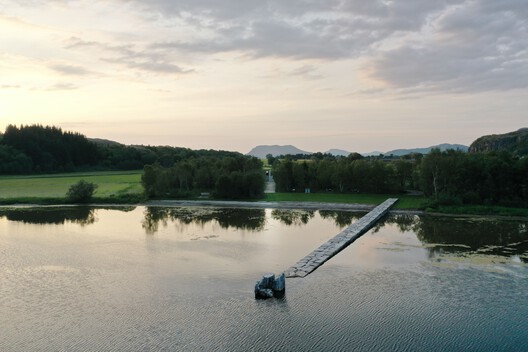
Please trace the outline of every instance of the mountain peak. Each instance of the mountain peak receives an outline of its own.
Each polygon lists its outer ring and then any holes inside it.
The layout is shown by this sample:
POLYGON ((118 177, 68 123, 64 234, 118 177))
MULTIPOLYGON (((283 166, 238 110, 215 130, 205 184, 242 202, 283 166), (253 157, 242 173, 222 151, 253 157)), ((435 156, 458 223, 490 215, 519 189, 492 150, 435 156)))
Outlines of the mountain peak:
POLYGON ((308 155, 313 153, 305 151, 299 149, 292 145, 260 145, 255 147, 249 152, 246 155, 254 156, 262 159, 266 157, 266 155, 270 154, 273 156, 285 155, 290 154, 290 155, 301 154, 306 154, 308 155))

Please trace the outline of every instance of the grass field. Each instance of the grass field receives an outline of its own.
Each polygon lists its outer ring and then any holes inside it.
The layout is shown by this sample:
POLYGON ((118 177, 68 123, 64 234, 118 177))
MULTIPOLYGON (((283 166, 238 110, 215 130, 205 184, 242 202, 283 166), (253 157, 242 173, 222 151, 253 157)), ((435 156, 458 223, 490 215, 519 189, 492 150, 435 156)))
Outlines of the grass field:
POLYGON ((141 195, 142 191, 141 180, 142 170, 138 171, 110 172, 93 172, 66 174, 22 176, 4 176, 0 177, 0 200, 8 200, 55 199, 64 198, 69 187, 82 179, 97 184, 98 186, 95 198, 107 198, 120 197, 132 195, 136 196, 141 195))
MULTIPOLYGON (((98 185, 97 191, 94 197, 94 202, 105 203, 136 203, 144 201, 141 180, 142 170, 134 171, 93 172, 46 175, 16 176, 0 176, 0 204, 30 203, 41 204, 59 204, 64 203, 66 193, 70 186, 82 179, 98 185)), ((278 202, 282 201, 336 203, 380 204, 388 198, 400 198, 393 209, 426 209, 429 200, 422 196, 375 194, 293 193, 271 193, 264 196, 263 201, 278 202)), ((443 207, 427 210, 431 212, 450 214, 476 214, 483 215, 528 216, 528 210, 524 208, 511 208, 492 206, 476 206, 467 205, 456 207, 443 207)))
MULTIPOLYGON (((142 171, 115 172, 96 172, 23 176, 0 176, 0 203, 59 203, 63 201, 69 187, 82 179, 98 185, 94 201, 110 201, 114 199, 117 201, 132 196, 133 199, 138 199, 142 193, 141 179, 142 171)), ((307 202, 344 203, 378 204, 392 196, 388 195, 356 194, 337 194, 315 193, 308 194, 300 193, 276 193, 265 195, 264 201, 272 201, 276 202, 285 201, 307 202)), ((421 209, 425 200, 423 197, 403 196, 395 196, 400 199, 394 208, 399 209, 421 209)))

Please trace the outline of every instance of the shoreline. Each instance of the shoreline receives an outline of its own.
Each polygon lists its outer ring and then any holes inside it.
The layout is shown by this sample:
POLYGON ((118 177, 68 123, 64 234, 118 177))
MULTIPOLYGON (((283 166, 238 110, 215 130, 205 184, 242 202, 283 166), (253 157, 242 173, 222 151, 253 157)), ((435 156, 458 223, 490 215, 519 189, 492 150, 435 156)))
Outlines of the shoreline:
MULTIPOLYGON (((325 210, 359 212, 369 212, 378 205, 355 203, 335 203, 313 202, 298 202, 288 201, 276 202, 254 201, 232 201, 210 200, 154 200, 151 201, 135 203, 100 203, 78 204, 51 204, 45 205, 41 204, 21 203, 5 205, 0 205, 0 209, 19 209, 42 208, 87 207, 103 208, 136 207, 140 206, 147 207, 206 207, 229 208, 281 209, 304 210, 325 210)), ((454 214, 434 212, 427 212, 423 210, 415 209, 394 209, 389 211, 389 215, 416 215, 423 216, 425 215, 439 217, 486 218, 527 221, 528 217, 481 214, 454 214)))
MULTIPOLYGON (((59 204, 51 204, 21 203, 0 205, 0 209, 19 208, 17 209, 32 208, 49 208, 72 207, 80 207, 78 206, 105 208, 120 207, 134 207, 138 206, 151 207, 208 207, 231 208, 281 209, 312 210, 327 210, 359 212, 369 212, 378 205, 376 204, 344 203, 306 202, 282 201, 279 202, 275 201, 271 202, 261 201, 233 201, 211 200, 154 200, 152 201, 133 203, 99 203, 77 204, 69 204, 65 203, 59 204)), ((406 210, 391 210, 390 213, 395 214, 405 214, 426 215, 424 211, 416 209, 410 209, 406 210)))
POLYGON ((369 211, 377 205, 362 204, 358 203, 334 203, 312 202, 296 202, 284 201, 285 202, 246 201, 184 200, 155 200, 146 202, 132 203, 101 203, 73 204, 65 203, 49 204, 27 203, 0 204, 0 208, 49 208, 85 206, 90 207, 127 207, 134 206, 157 207, 182 207, 186 206, 205 207, 242 208, 263 208, 284 209, 337 210, 362 211, 369 211))
MULTIPOLYGON (((292 201, 246 201, 198 200, 168 200, 156 200, 134 203, 103 203, 73 204, 61 203, 49 204, 27 203, 0 204, 0 209, 19 209, 42 208, 86 207, 105 208, 134 207, 142 206, 145 207, 206 207, 229 208, 279 209, 306 210, 322 210, 339 211, 362 212, 367 213, 377 206, 377 204, 345 203, 310 202, 292 201)), ((505 220, 528 221, 528 216, 491 214, 449 213, 421 210, 419 209, 391 209, 388 214, 395 215, 410 215, 444 217, 473 218, 487 218, 501 220, 505 220)))

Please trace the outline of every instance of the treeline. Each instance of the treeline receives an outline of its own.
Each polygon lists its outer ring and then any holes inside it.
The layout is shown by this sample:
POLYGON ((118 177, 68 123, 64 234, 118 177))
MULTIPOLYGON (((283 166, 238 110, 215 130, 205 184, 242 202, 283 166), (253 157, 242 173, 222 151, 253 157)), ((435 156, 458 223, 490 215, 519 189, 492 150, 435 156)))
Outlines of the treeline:
POLYGON ((193 157, 177 162, 172 167, 164 167, 159 164, 145 166, 142 181, 146 194, 149 198, 186 197, 196 196, 202 193, 210 193, 215 197, 237 199, 259 198, 263 196, 264 188, 264 175, 262 169, 262 161, 254 157, 244 156, 240 154, 226 157, 219 154, 206 156, 193 157))
POLYGON ((419 171, 422 189, 426 195, 434 197, 439 203, 450 204, 477 204, 515 206, 528 206, 528 157, 519 157, 506 152, 476 153, 465 153, 451 150, 443 152, 434 149, 430 154, 424 157, 419 166, 419 171))
POLYGON ((517 157, 505 152, 499 153, 468 153, 452 150, 442 152, 436 149, 426 155, 417 154, 394 160, 375 158, 365 158, 358 154, 352 154, 348 157, 337 157, 311 158, 307 160, 294 160, 287 157, 275 161, 273 165, 273 174, 278 192, 304 192, 309 188, 311 193, 329 191, 344 193, 400 193, 410 189, 421 191, 432 199, 432 203, 437 205, 478 204, 516 206, 528 206, 528 157, 517 157))
MULTIPOLYGON (((264 185, 261 160, 234 152, 151 146, 127 146, 116 143, 95 143, 79 133, 65 132, 59 128, 39 125, 19 126, 10 125, 0 137, 0 174, 25 174, 107 170, 125 170, 144 169, 143 183, 147 197, 157 198, 195 196, 205 191, 219 198, 257 198, 263 195, 264 185)), ((367 157, 354 153, 346 157, 338 157, 327 154, 298 155, 275 158, 268 156, 268 162, 273 165, 273 174, 278 192, 304 192, 310 188, 310 192, 369 193, 399 193, 409 190, 421 191, 436 204, 481 204, 515 206, 528 206, 528 157, 517 156, 507 152, 471 153, 451 150, 443 152, 435 150, 426 155, 414 154, 399 158, 367 157)))
POLYGON ((65 132, 56 127, 36 125, 18 127, 11 124, 0 138, 0 174, 25 174, 107 170, 130 170, 145 169, 142 181, 147 197, 179 197, 196 196, 203 192, 211 193, 216 197, 237 199, 262 197, 264 188, 263 164, 259 159, 235 152, 208 150, 196 150, 163 146, 126 146, 115 142, 101 141, 95 143, 79 133, 65 132))
POLYGON ((98 150, 95 144, 91 143, 81 134, 70 132, 63 132, 60 128, 37 125, 16 127, 10 124, 6 129, 0 143, 0 174, 18 174, 39 173, 63 171, 72 171, 84 166, 95 166, 98 161, 98 150))
POLYGON ((408 189, 416 189, 416 183, 415 166, 421 155, 411 159, 402 159, 392 162, 383 161, 377 158, 365 158, 359 154, 354 153, 346 157, 325 156, 321 158, 317 157, 304 160, 296 161, 287 157, 274 162, 272 171, 278 192, 304 192, 309 188, 311 192, 333 191, 343 193, 363 192, 368 193, 398 193, 408 189))
POLYGON ((165 167, 171 167, 176 163, 191 158, 204 157, 211 155, 218 157, 236 156, 241 154, 224 151, 196 150, 164 146, 128 146, 113 142, 103 141, 95 142, 78 133, 66 132, 57 127, 36 125, 20 126, 9 125, 0 137, 0 174, 34 174, 82 171, 127 170, 135 170, 142 169, 145 165, 157 163, 165 167))

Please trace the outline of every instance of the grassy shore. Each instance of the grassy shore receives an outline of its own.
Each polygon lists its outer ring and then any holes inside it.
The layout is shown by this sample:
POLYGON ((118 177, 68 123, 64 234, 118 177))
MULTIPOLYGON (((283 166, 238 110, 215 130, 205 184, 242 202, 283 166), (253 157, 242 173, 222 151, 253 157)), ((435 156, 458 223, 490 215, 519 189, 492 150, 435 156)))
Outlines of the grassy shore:
MULTIPOLYGON (((93 201, 97 203, 110 203, 133 204, 145 201, 141 184, 142 170, 132 171, 93 172, 44 175, 18 176, 0 176, 0 204, 64 204, 66 193, 70 186, 82 179, 99 185, 93 201)), ((492 215, 528 217, 528 209, 491 206, 466 205, 462 206, 439 207, 434 209, 426 209, 429 201, 426 197, 420 196, 381 194, 362 194, 306 193, 272 193, 265 195, 261 201, 276 202, 286 201, 297 202, 334 203, 379 204, 388 198, 400 198, 394 209, 402 210, 425 210, 432 213, 476 215, 492 215)))
POLYGON ((426 209, 428 213, 435 214, 463 215, 487 215, 496 216, 519 217, 528 217, 528 208, 517 208, 497 206, 473 205, 462 205, 460 206, 441 206, 435 209, 426 209))
POLYGON ((344 194, 322 193, 311 193, 307 194, 303 193, 269 193, 271 194, 266 194, 264 200, 276 202, 284 201, 303 202, 337 203, 345 203, 349 204, 353 203, 362 204, 371 204, 373 205, 380 204, 388 198, 398 198, 399 200, 394 207, 394 209, 423 209, 427 200, 424 196, 393 195, 383 194, 344 194))

